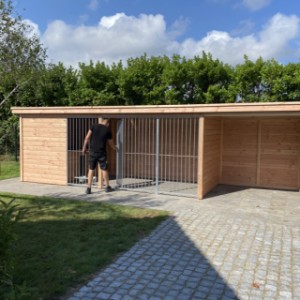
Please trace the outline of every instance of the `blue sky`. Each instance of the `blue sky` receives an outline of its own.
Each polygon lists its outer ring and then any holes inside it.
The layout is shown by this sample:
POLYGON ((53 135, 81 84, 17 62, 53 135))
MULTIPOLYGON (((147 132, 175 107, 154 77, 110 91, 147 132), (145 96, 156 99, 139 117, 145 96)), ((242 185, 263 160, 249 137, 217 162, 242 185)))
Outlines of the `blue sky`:
POLYGON ((232 65, 242 63, 244 54, 253 60, 261 56, 265 59, 275 59, 281 63, 299 62, 300 56, 300 6, 297 0, 151 0, 18 0, 14 0, 14 6, 23 19, 30 23, 47 49, 49 62, 56 63, 60 61, 68 65, 76 66, 78 62, 103 61, 109 64, 121 60, 125 61, 130 57, 138 57, 145 53, 149 55, 168 55, 177 54, 190 58, 196 55, 201 55, 202 51, 209 52, 216 58, 232 65))

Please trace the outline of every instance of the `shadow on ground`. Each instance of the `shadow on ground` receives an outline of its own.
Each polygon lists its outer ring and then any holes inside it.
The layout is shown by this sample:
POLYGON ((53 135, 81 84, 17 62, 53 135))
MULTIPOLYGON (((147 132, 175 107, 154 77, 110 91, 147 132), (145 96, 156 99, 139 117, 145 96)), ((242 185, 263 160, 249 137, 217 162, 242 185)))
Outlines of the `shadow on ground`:
POLYGON ((77 299, 76 297, 91 299, 128 299, 178 299, 182 300, 195 299, 239 299, 233 288, 226 282, 206 256, 201 249, 201 245, 196 245, 177 222, 176 218, 171 217, 156 228, 151 235, 141 240, 109 266, 101 271, 96 277, 72 295, 69 299, 77 299))

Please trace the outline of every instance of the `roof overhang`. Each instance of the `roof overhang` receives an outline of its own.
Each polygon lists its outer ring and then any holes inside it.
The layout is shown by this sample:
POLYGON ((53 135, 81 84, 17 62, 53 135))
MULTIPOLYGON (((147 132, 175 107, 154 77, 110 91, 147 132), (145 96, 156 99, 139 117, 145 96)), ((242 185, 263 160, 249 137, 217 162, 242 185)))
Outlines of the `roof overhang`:
POLYGON ((95 115, 99 116, 118 117, 141 116, 173 116, 171 115, 178 116, 178 115, 185 116, 195 115, 202 116, 300 116, 300 102, 275 102, 265 103, 241 103, 219 104, 206 104, 184 105, 159 105, 137 106, 78 106, 56 107, 12 107, 11 109, 13 113, 22 117, 30 116, 34 117, 43 116, 60 115, 76 117, 77 116, 91 116, 95 115))

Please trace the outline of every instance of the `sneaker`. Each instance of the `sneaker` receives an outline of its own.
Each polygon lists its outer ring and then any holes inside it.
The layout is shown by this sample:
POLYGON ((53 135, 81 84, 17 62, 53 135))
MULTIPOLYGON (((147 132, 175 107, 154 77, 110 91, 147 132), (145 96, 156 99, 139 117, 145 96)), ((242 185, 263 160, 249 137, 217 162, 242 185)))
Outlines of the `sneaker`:
POLYGON ((110 186, 107 186, 109 187, 106 187, 106 192, 111 192, 115 190, 110 186))
POLYGON ((91 194, 91 188, 87 187, 89 188, 87 188, 85 193, 87 194, 91 194))

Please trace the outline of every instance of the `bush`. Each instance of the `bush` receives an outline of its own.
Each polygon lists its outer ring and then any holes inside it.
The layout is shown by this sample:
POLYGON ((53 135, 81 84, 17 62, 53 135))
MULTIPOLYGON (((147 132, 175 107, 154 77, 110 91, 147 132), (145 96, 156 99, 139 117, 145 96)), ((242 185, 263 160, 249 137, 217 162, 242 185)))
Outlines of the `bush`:
POLYGON ((15 199, 13 199, 8 203, 0 199, 0 299, 20 299, 19 294, 20 289, 13 284, 13 271, 14 265, 13 248, 14 242, 17 238, 15 231, 15 225, 23 215, 23 210, 19 209, 17 205, 14 204, 15 199))

